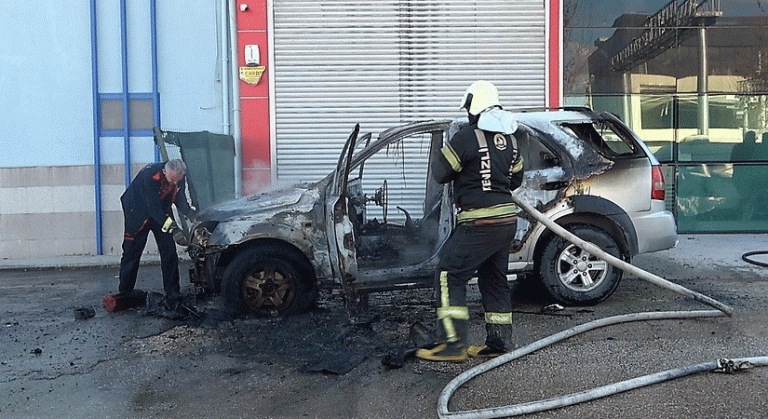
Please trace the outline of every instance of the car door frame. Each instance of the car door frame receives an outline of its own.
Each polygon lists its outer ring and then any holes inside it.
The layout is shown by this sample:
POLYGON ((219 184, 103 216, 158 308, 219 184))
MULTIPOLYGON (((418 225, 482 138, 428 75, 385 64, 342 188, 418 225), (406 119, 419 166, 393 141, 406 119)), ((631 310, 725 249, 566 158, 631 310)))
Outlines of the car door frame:
MULTIPOLYGON (((346 189, 350 172, 356 169, 369 158, 388 145, 401 141, 406 137, 423 133, 431 133, 427 164, 431 166, 431 160, 439 153, 448 132, 449 121, 424 121, 396 127, 382 132, 374 143, 354 155, 354 150, 359 129, 351 135, 344 148, 329 188, 326 200, 326 226, 334 275, 340 279, 346 292, 352 293, 380 291, 421 286, 431 282, 437 262, 439 251, 452 230, 455 222, 455 213, 450 193, 450 184, 439 185, 443 189, 440 203, 439 240, 432 256, 419 264, 388 268, 358 269, 356 258, 354 230, 349 214, 349 202, 346 189), (436 136, 436 131, 442 134, 436 136)), ((428 168, 427 183, 432 170, 428 168)))
POLYGON ((357 267, 356 251, 354 244, 354 230, 349 215, 349 202, 346 191, 349 171, 361 124, 357 124, 346 141, 339 158, 335 172, 328 187, 325 203, 325 223, 331 266, 334 278, 339 280, 346 295, 350 298, 353 291, 349 285, 355 278, 357 267))

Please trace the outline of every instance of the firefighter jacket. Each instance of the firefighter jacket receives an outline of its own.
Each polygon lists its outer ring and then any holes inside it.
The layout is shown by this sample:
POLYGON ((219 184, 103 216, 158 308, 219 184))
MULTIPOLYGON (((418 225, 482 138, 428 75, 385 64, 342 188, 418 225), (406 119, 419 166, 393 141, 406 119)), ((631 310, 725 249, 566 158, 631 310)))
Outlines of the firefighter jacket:
POLYGON ((171 205, 175 204, 180 213, 187 215, 191 209, 187 201, 185 191, 185 179, 180 180, 176 186, 167 180, 163 172, 164 162, 148 164, 139 172, 121 197, 121 201, 125 215, 125 234, 132 236, 144 228, 150 218, 162 226, 168 217, 172 217, 171 205))
POLYGON ((432 173, 435 180, 440 183, 454 182, 454 201, 459 210, 458 223, 473 221, 477 219, 498 219, 516 215, 520 210, 512 201, 510 192, 521 186, 523 175, 523 159, 519 152, 514 135, 477 129, 477 124, 471 124, 458 131, 432 162, 432 173))

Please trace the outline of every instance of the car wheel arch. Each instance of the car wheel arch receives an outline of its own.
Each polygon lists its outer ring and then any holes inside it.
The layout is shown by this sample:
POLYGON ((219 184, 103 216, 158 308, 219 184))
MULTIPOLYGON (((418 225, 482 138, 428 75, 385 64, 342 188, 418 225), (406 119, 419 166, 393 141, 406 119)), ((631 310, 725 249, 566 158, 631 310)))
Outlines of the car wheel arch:
POLYGON ((315 281, 320 277, 318 267, 307 254, 311 254, 309 249, 306 245, 291 242, 277 238, 267 237, 256 238, 230 246, 226 250, 222 251, 217 261, 217 269, 223 272, 230 263, 240 254, 253 248, 261 247, 283 249, 287 252, 291 252, 296 255, 300 255, 307 264, 313 267, 314 278, 311 279, 315 281))
POLYGON ((587 195, 573 196, 574 214, 594 214, 598 217, 596 226, 603 228, 606 232, 610 233, 621 247, 623 252, 628 254, 630 257, 638 254, 638 242, 637 233, 633 223, 626 211, 613 202, 597 196, 587 195))
MULTIPOLYGON (((570 211, 550 214, 555 222, 565 227, 571 224, 587 224, 601 229, 610 234, 621 248, 622 256, 628 260, 639 253, 637 233, 629 216, 623 209, 614 203, 601 197, 592 195, 575 195, 568 198, 570 211)), ((540 256, 544 245, 554 233, 543 228, 537 239, 535 248, 536 256, 540 256)))

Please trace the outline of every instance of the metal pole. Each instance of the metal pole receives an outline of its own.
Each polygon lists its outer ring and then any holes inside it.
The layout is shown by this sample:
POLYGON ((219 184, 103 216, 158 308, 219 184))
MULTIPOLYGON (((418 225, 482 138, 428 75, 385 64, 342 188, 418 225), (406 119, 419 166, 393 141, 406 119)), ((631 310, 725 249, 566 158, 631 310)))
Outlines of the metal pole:
POLYGON ((129 185, 131 180, 131 171, 130 136, 129 105, 128 73, 127 50, 127 21, 126 0, 120 0, 121 26, 121 45, 122 67, 122 86, 123 116, 123 129, 124 149, 125 171, 125 183, 126 189, 129 185))
POLYGON ((235 191, 237 198, 243 195, 242 175, 242 155, 241 118, 239 82, 238 54, 236 14, 237 8, 237 0, 229 0, 229 22, 231 63, 230 67, 231 71, 232 93, 232 110, 233 114, 232 123, 232 130, 235 143, 235 191))
MULTIPOLYGON (((153 125, 161 129, 159 90, 158 73, 158 60, 157 37, 157 23, 156 0, 150 0, 151 30, 151 43, 152 65, 152 89, 153 111, 153 125)), ((160 154, 159 147, 155 145, 155 161, 160 161, 160 154)))
POLYGON ((230 120, 230 79, 231 74, 229 70, 230 63, 229 46, 230 44, 229 39, 228 10, 229 6, 227 0, 222 0, 220 4, 220 38, 221 70, 222 118, 222 133, 232 135, 232 130, 230 120))
POLYGON ((94 147, 94 181, 95 203, 96 239, 96 255, 103 255, 102 244, 102 210, 101 177, 100 136, 100 106, 98 82, 97 33, 96 0, 91 0, 90 15, 91 13, 91 43, 92 65, 92 85, 93 107, 93 125, 94 147))
POLYGON ((708 91, 708 72, 706 32, 706 27, 699 27, 699 73, 697 82, 698 100, 698 111, 699 134, 706 135, 709 133, 709 114, 708 91))
POLYGON ((623 110, 624 114, 622 119, 627 122, 630 128, 634 127, 633 126, 633 120, 631 112, 632 111, 631 107, 630 96, 632 92, 630 70, 626 70, 622 75, 622 78, 624 94, 622 99, 623 110))

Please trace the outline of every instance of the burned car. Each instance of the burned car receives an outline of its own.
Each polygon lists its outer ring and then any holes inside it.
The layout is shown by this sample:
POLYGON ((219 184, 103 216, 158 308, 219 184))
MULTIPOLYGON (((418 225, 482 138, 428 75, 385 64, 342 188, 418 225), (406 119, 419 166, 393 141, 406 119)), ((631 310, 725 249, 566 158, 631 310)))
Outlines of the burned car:
MULTIPOLYGON (((334 171, 320 181, 261 193, 216 205, 200 213, 193 224, 188 252, 194 265, 190 268, 190 281, 210 293, 223 293, 226 307, 234 314, 250 312, 264 316, 301 312, 313 302, 320 286, 332 286, 349 299, 371 292, 432 285, 439 252, 454 227, 456 218, 451 185, 433 181, 429 164, 454 132, 467 123, 465 119, 419 122, 386 130, 373 142, 371 134, 359 135, 359 124, 348 138, 334 171)), ((526 164, 524 183, 515 193, 562 226, 616 256, 628 261, 635 255, 674 247, 677 239, 674 218, 664 207, 664 180, 661 167, 642 141, 615 116, 582 108, 517 113, 519 127, 515 134, 526 164)), ((509 269, 516 277, 538 279, 555 300, 571 304, 594 304, 607 298, 617 288, 623 272, 555 235, 526 214, 520 214, 516 238, 510 245, 509 269)))

